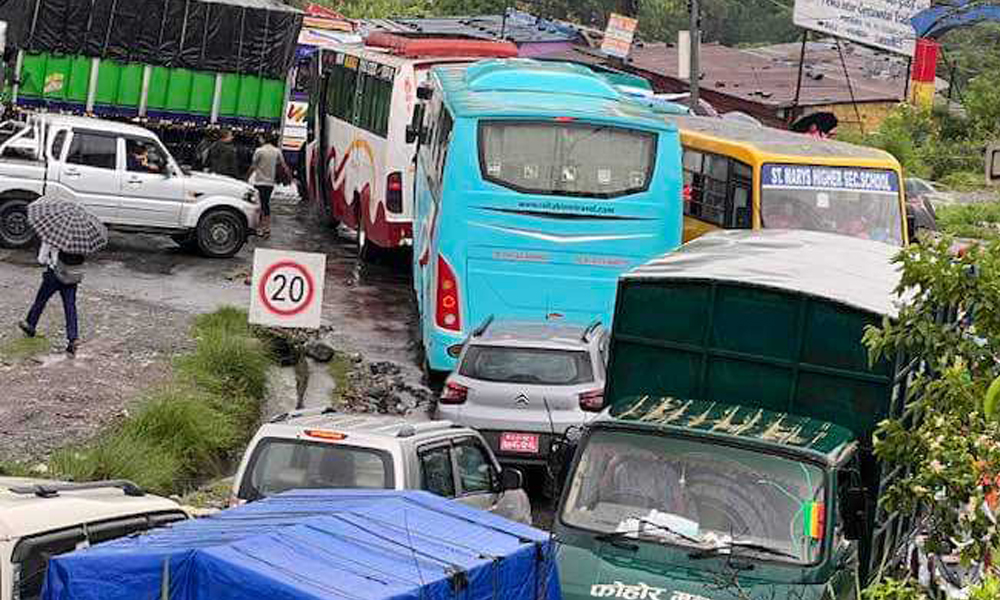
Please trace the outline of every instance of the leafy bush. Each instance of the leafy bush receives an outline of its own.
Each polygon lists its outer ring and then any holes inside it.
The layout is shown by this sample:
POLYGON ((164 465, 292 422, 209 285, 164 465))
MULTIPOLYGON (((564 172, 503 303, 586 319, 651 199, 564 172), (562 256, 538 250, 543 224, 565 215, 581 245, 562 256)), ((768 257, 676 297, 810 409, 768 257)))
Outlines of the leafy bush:
POLYGON ((1000 237, 1000 203, 984 203, 954 206, 943 206, 936 209, 939 228, 945 233, 959 237, 990 240, 1000 237))

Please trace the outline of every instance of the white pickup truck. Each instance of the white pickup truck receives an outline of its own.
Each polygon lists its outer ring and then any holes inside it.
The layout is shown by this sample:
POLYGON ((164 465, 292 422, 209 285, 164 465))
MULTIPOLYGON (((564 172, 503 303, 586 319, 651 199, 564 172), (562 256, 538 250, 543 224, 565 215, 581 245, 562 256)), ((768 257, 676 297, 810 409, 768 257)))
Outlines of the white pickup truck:
POLYGON ((23 247, 32 243, 34 234, 27 222, 27 204, 43 196, 57 196, 80 202, 113 230, 170 235, 177 244, 195 249, 210 257, 228 257, 237 253, 257 226, 260 212, 258 194, 250 184, 232 178, 201 173, 188 173, 179 166, 153 132, 134 125, 89 118, 49 114, 31 116, 26 123, 3 123, 0 131, 0 246, 23 247))

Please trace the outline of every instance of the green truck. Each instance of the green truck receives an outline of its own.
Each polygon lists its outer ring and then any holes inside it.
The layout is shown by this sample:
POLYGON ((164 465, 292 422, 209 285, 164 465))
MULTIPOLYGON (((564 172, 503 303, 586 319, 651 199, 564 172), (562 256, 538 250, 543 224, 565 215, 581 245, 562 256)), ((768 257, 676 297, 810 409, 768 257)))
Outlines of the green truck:
POLYGON ((24 0, 8 0, 0 4, 0 20, 6 24, 4 99, 9 109, 91 115, 115 120, 136 121, 155 132, 183 164, 197 163, 197 148, 212 129, 225 126, 233 130, 244 154, 256 147, 256 134, 268 130, 281 131, 288 92, 287 78, 293 64, 303 14, 278 0, 24 0))
POLYGON ((605 393, 606 410, 588 425, 578 444, 553 527, 561 545, 560 574, 565 600, 612 598, 630 600, 800 600, 853 598, 884 562, 894 560, 914 528, 914 518, 888 512, 879 499, 892 474, 881 468, 872 451, 873 432, 882 419, 905 414, 908 365, 887 361, 871 364, 861 341, 864 328, 896 315, 893 292, 900 276, 891 261, 898 248, 823 232, 777 231, 729 231, 705 236, 620 278, 605 393))

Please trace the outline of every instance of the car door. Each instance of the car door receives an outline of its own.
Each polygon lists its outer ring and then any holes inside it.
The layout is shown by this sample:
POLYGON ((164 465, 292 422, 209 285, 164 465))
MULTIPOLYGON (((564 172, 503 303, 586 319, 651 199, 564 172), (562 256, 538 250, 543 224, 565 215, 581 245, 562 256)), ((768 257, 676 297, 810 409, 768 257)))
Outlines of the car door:
POLYGON ((451 449, 458 486, 456 497, 458 501, 473 507, 492 512, 497 502, 500 488, 499 473, 488 450, 476 438, 467 437, 455 439, 451 449))
POLYGON ((75 129, 72 133, 66 158, 59 170, 57 181, 66 193, 89 209, 105 223, 118 223, 118 210, 120 202, 120 172, 118 166, 118 139, 115 135, 93 130, 75 129))
POLYGON ((122 224, 145 227, 174 228, 179 227, 182 207, 185 197, 184 180, 175 173, 168 154, 156 140, 150 138, 122 137, 119 141, 119 151, 124 157, 124 171, 120 181, 121 201, 118 218, 122 224))

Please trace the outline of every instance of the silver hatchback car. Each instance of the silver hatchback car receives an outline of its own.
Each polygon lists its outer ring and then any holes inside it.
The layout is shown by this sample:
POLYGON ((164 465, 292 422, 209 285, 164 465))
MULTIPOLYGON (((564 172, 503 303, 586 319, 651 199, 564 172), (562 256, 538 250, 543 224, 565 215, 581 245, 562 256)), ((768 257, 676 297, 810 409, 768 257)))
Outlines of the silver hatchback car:
POLYGON ((554 436, 561 436, 569 427, 583 424, 602 408, 608 338, 608 333, 598 321, 588 326, 551 322, 498 322, 490 319, 471 334, 460 354, 457 368, 447 379, 436 409, 436 418, 449 420, 478 430, 502 463, 545 467, 554 436))

